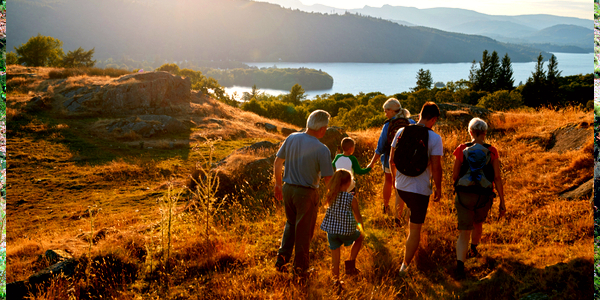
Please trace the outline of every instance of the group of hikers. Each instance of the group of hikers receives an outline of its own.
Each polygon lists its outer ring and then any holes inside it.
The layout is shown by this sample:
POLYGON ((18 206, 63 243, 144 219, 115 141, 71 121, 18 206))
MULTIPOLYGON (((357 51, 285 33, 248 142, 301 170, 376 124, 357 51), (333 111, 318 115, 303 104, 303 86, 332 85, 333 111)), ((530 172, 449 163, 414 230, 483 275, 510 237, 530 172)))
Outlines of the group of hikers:
MULTIPOLYGON (((345 274, 350 275, 358 274, 356 259, 364 241, 364 226, 357 199, 354 194, 355 184, 354 174, 364 174, 369 172, 377 159, 381 160, 385 176, 383 187, 383 214, 392 214, 389 203, 394 188, 396 199, 394 218, 397 225, 402 226, 405 211, 409 214, 409 231, 405 245, 405 252, 399 275, 404 276, 410 269, 410 265, 419 246, 421 229, 425 220, 431 194, 434 202, 440 201, 442 193, 442 164, 443 148, 442 137, 431 129, 440 117, 439 106, 429 101, 422 106, 418 123, 410 119, 410 112, 402 108, 398 99, 390 98, 384 103, 383 107, 387 120, 383 126, 374 156, 364 170, 353 155, 355 144, 352 138, 344 138, 341 143, 342 153, 337 155, 332 162, 329 149, 318 140, 326 135, 330 114, 322 110, 312 111, 307 120, 306 131, 292 134, 285 140, 277 152, 274 164, 274 197, 284 203, 286 218, 285 227, 275 266, 278 271, 285 271, 295 248, 293 271, 305 279, 312 271, 309 267, 309 245, 314 233, 320 200, 318 193, 320 178, 327 186, 326 200, 327 210, 320 227, 326 233, 332 256, 332 274, 335 285, 341 288, 340 273, 341 245, 351 246, 349 259, 345 261, 345 274), (435 187, 432 191, 432 180, 435 187)), ((456 245, 457 264, 453 275, 460 280, 466 277, 464 265, 468 255, 473 258, 479 256, 477 248, 482 235, 482 225, 487 216, 497 192, 500 199, 499 216, 503 216, 506 210, 498 151, 495 147, 485 143, 488 126, 481 118, 473 118, 467 127, 472 140, 457 147, 453 154, 455 158, 452 177, 454 182, 459 235, 456 245)))

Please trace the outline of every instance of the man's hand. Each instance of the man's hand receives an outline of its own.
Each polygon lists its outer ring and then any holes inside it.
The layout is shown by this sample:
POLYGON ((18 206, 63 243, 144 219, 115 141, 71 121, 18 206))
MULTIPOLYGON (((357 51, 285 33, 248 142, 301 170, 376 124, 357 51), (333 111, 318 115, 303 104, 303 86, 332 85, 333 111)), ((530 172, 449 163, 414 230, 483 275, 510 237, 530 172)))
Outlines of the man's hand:
POLYGON ((282 186, 276 184, 274 188, 274 195, 275 197, 278 201, 282 201, 283 198, 282 193, 282 186))
POLYGON ((499 215, 498 219, 502 218, 506 213, 506 209, 505 204, 504 202, 500 202, 499 209, 499 215))
POLYGON ((441 198, 441 191, 440 189, 436 189, 434 193, 434 197, 433 201, 435 202, 439 202, 441 198))

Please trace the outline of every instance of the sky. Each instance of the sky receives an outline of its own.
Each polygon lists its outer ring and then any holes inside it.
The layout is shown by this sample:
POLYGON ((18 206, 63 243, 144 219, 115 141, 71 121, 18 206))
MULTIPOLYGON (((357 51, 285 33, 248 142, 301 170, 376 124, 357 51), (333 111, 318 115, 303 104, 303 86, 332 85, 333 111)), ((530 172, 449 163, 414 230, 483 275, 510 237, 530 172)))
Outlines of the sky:
MULTIPOLYGON (((410 0, 299 0, 305 5, 320 4, 337 8, 343 8, 348 9, 357 8, 361 8, 367 5, 373 7, 380 7, 386 4, 394 6, 403 6, 421 8, 447 7, 467 9, 490 15, 512 15, 535 14, 548 14, 560 16, 575 17, 593 20, 593 0, 502 0, 422 0, 418 1, 410 0)), ((272 2, 269 0, 257 0, 259 1, 272 2)))

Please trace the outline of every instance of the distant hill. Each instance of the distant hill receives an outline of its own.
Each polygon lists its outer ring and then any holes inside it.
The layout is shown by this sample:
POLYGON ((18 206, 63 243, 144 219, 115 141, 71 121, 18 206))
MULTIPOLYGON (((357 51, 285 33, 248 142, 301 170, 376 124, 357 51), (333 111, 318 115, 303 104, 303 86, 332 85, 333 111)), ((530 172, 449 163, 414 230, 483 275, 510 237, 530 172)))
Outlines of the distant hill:
POLYGON ((589 38, 583 45, 578 33, 568 30, 554 31, 549 35, 536 35, 532 40, 528 40, 529 36, 535 34, 535 32, 559 25, 573 25, 590 30, 593 28, 593 21, 579 18, 539 14, 540 15, 523 15, 513 16, 489 15, 469 10, 454 8, 441 8, 419 9, 412 7, 408 7, 385 5, 381 7, 372 7, 368 6, 358 9, 341 9, 314 5, 310 6, 304 5, 299 0, 267 0, 270 2, 277 3, 283 6, 308 11, 335 13, 345 13, 346 11, 393 21, 404 25, 429 27, 447 31, 469 34, 476 34, 491 37, 500 41, 527 44, 537 43, 546 44, 557 44, 563 46, 574 46, 578 49, 583 48, 589 52, 593 51, 589 38))
POLYGON ((408 27, 386 20, 354 14, 334 15, 314 13, 285 9, 273 4, 243 0, 217 1, 204 0, 167 2, 154 0, 142 1, 120 0, 92 1, 60 0, 14 0, 7 3, 10 14, 11 38, 8 42, 8 50, 25 42, 31 37, 40 34, 54 37, 63 41, 65 51, 82 47, 86 49, 95 48, 95 58, 100 59, 128 57, 139 60, 231 60, 253 62, 364 62, 413 63, 468 62, 480 59, 484 50, 495 51, 502 55, 507 52, 513 62, 534 61, 539 53, 537 49, 498 42, 487 37, 454 33, 423 27, 408 27))

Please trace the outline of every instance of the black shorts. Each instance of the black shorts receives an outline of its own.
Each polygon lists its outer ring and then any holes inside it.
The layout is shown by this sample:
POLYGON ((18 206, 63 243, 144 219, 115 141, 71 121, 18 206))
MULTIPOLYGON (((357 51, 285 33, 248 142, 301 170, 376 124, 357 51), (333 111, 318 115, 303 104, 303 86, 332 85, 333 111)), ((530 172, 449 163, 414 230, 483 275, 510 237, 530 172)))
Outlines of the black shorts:
POLYGON ((399 196, 405 203, 408 208, 410 208, 410 222, 416 224, 423 224, 426 216, 430 196, 399 190, 397 190, 399 196))

